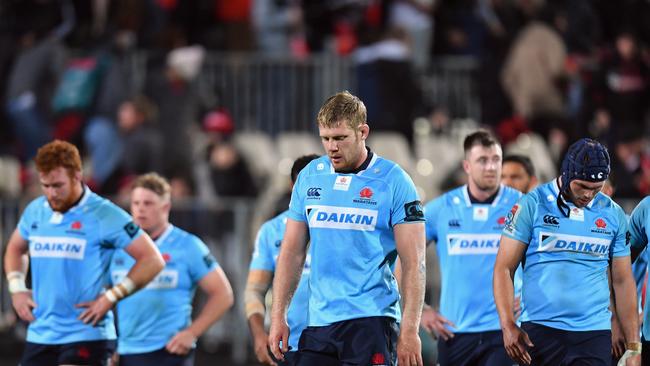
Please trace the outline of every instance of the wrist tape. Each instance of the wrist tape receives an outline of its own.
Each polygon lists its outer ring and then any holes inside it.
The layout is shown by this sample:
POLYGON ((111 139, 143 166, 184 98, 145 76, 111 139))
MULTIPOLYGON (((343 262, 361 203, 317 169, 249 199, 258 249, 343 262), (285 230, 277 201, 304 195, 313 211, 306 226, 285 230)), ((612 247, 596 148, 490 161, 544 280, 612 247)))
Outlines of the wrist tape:
POLYGON ((105 295, 111 303, 115 303, 125 297, 132 293, 136 288, 135 284, 129 277, 125 277, 123 281, 105 292, 105 295))

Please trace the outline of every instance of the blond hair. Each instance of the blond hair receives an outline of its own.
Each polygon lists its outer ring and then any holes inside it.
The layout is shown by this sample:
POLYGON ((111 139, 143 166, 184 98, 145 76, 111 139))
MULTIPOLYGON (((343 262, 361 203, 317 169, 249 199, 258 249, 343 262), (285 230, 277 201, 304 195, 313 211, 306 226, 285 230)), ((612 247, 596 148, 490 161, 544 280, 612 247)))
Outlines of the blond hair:
POLYGON ((318 114, 317 119, 318 125, 328 128, 337 127, 340 123, 345 122, 350 129, 357 130, 361 125, 366 124, 367 112, 364 103, 357 97, 346 91, 342 91, 330 97, 325 101, 318 114))
POLYGON ((170 199, 171 193, 171 188, 169 182, 163 177, 156 173, 152 172, 137 177, 133 184, 132 189, 133 190, 137 188, 143 188, 152 191, 160 197, 166 200, 170 199))

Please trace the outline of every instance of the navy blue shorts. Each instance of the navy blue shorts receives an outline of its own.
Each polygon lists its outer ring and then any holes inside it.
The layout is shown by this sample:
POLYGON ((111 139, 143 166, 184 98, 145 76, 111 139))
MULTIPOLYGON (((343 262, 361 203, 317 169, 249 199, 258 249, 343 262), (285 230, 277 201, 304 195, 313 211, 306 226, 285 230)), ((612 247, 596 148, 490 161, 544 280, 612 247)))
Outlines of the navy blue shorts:
POLYGON ((528 335, 534 346, 528 349, 532 359, 532 366, 562 366, 566 365, 577 366, 611 366, 612 357, 611 330, 585 331, 568 331, 553 328, 530 322, 522 323, 522 328, 528 335))
POLYGON ((440 366, 511 366, 517 364, 509 358, 505 350, 501 331, 486 331, 488 332, 468 333, 455 333, 453 338, 446 341, 440 339, 438 342, 438 361, 440 366))
POLYGON ((115 350, 115 341, 100 340, 100 341, 77 342, 57 345, 50 345, 26 342, 20 366, 47 366, 67 364, 68 365, 109 366, 109 360, 115 350))
POLYGON ((334 323, 328 326, 316 327, 308 327, 302 332, 299 342, 298 353, 295 364, 299 366, 310 366, 317 365, 321 366, 358 365, 382 365, 391 366, 396 364, 397 355, 396 350, 399 331, 396 321, 388 317, 368 317, 348 320, 334 323))
POLYGON ((144 353, 120 355, 119 358, 119 366, 194 366, 194 350, 192 350, 186 355, 178 355, 170 353, 164 348, 155 351, 144 353))

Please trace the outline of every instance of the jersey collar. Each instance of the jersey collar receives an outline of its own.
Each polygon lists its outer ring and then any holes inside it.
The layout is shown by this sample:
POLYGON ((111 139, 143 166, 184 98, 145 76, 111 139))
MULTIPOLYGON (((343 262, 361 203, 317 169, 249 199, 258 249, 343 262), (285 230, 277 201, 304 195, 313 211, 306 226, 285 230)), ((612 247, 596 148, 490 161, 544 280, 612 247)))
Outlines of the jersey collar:
MULTIPOLYGON (((87 201, 90 195, 91 191, 85 184, 82 184, 82 194, 76 204, 71 207, 65 212, 61 213, 62 214, 68 213, 69 212, 73 212, 77 210, 84 205, 87 201)), ((44 207, 46 207, 55 212, 59 212, 58 211, 54 211, 50 206, 46 198, 44 202, 44 207)))
POLYGON ((164 232, 154 241, 157 246, 160 246, 164 241, 170 234, 174 227, 173 224, 169 223, 168 224, 168 225, 164 232))
MULTIPOLYGON (((486 203, 491 205, 489 206, 496 207, 499 203, 500 202, 502 195, 503 197, 504 188, 503 184, 500 184, 497 192, 496 195, 491 203, 486 203)), ((464 200, 465 198, 466 205, 467 207, 471 207, 473 203, 471 201, 469 194, 469 188, 467 184, 465 184, 462 189, 464 200)), ((482 203, 475 203, 478 204, 484 204, 482 203)))
MULTIPOLYGON (((555 179, 554 179, 551 186, 551 187, 556 199, 560 194, 560 188, 558 183, 559 179, 559 177, 555 179)), ((593 205, 598 196, 598 194, 596 194, 592 200, 587 204, 586 208, 591 208, 593 205)), ((570 201, 567 201, 562 197, 559 198, 564 202, 571 207, 571 206, 576 207, 574 203, 570 201)))
POLYGON ((352 174, 361 175, 365 171, 372 167, 376 162, 378 157, 376 153, 374 153, 367 145, 366 148, 368 152, 368 156, 362 165, 358 168, 352 171, 346 172, 336 172, 334 168, 330 161, 330 172, 334 174, 352 174))

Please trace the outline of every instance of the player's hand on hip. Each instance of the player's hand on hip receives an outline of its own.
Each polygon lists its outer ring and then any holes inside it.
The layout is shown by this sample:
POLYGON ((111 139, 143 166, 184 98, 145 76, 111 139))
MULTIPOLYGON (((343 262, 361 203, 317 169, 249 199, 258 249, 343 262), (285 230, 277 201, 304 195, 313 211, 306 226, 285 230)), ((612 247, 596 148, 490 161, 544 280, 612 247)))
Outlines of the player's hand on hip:
POLYGON ((503 329, 503 336, 504 346, 509 357, 513 360, 521 364, 528 365, 531 363, 531 357, 528 352, 528 348, 533 347, 533 343, 529 340, 528 334, 515 324, 503 329))
POLYGON ((288 343, 289 335, 290 331, 287 323, 285 319, 272 319, 271 326, 268 339, 268 346, 270 351, 276 359, 280 361, 284 361, 284 353, 289 351, 288 347, 288 343), (279 346, 281 341, 281 347, 279 346))
POLYGON ((423 362, 421 352, 421 342, 417 332, 401 332, 398 340, 397 347, 398 365, 403 366, 423 366, 423 362))
POLYGON ((428 306, 422 309, 421 322, 421 327, 433 336, 434 340, 439 337, 446 341, 454 337, 454 333, 448 327, 455 327, 454 323, 449 320, 443 316, 438 312, 432 308, 428 306))
POLYGON ((85 310, 79 315, 78 319, 87 324, 89 323, 95 326, 99 321, 103 319, 105 315, 114 305, 106 296, 102 294, 95 300, 88 302, 83 302, 75 305, 75 307, 80 308, 85 308, 85 310))
POLYGON ((16 292, 11 295, 12 301, 13 306, 18 316, 23 320, 27 322, 31 322, 35 320, 32 310, 34 308, 37 306, 33 299, 31 291, 23 291, 21 292, 16 292))
POLYGON ((170 341, 166 344, 165 348, 169 353, 179 355, 185 355, 189 353, 195 343, 197 339, 189 330, 185 329, 175 334, 170 341))
POLYGON ((259 334, 256 334, 254 338, 254 349, 258 362, 264 364, 274 366, 278 366, 271 358, 269 354, 268 339, 268 334, 265 332, 259 332, 259 334))

